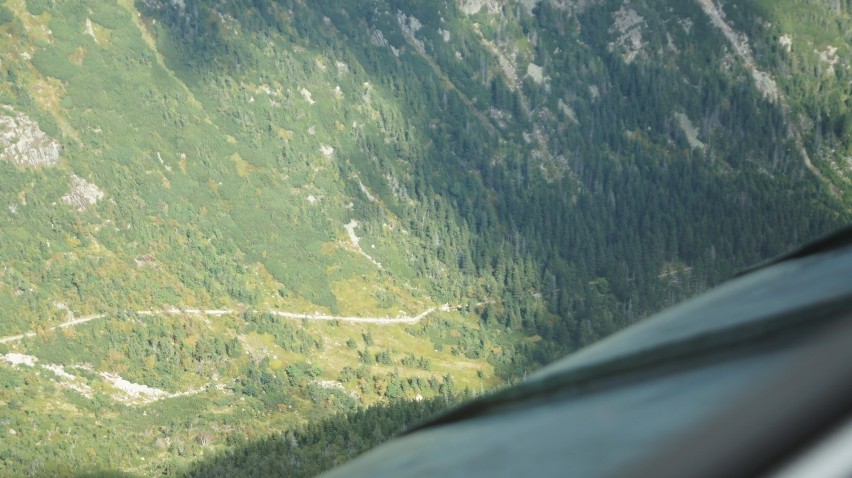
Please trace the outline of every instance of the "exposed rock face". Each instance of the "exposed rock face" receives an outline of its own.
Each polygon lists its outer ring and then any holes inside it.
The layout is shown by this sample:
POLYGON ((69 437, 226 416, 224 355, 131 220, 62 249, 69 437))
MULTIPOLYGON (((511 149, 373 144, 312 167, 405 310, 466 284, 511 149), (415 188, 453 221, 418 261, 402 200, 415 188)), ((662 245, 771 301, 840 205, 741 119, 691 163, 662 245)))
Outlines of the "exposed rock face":
POLYGON ((333 147, 326 145, 321 145, 320 147, 320 151, 328 160, 332 159, 334 154, 335 150, 333 147))
POLYGON ((724 13, 713 0, 698 0, 702 8, 710 19, 712 24, 720 30, 733 46, 734 50, 744 63, 747 69, 751 71, 756 86, 769 101, 777 102, 781 99, 778 87, 771 75, 757 68, 747 36, 734 30, 725 20, 724 13))
POLYGON ((308 90, 305 88, 301 88, 300 92, 303 97, 305 101, 312 105, 316 103, 316 101, 312 99, 312 93, 308 90))
MULTIPOLYGON (((581 12, 587 7, 594 4, 600 4, 602 0, 550 0, 551 5, 558 9, 575 13, 581 12)), ((527 4, 531 0, 522 0, 522 3, 527 4)), ((539 2, 536 0, 535 4, 539 2)))
POLYGON ((542 67, 533 63, 529 63, 527 67, 527 71, 526 76, 530 77, 536 84, 541 85, 545 78, 542 67))
MULTIPOLYGON (((456 0, 456 4, 459 9, 466 14, 471 15, 479 13, 484 7, 489 14, 494 14, 499 13, 502 6, 509 2, 506 0, 456 0)), ((597 3, 601 0, 547 0, 552 6, 563 11, 576 12, 582 11, 585 7, 591 4, 597 3)), ((524 6, 530 14, 541 0, 519 0, 519 3, 524 6)))
POLYGON ((83 211, 103 198, 104 194, 97 186, 73 174, 72 173, 71 178, 72 187, 70 192, 62 197, 62 201, 69 205, 76 207, 79 211, 83 211))
POLYGON ((421 22, 415 17, 413 15, 409 16, 404 13, 399 9, 397 12, 397 20, 400 27, 407 42, 413 46, 420 54, 425 54, 425 47, 423 42, 416 38, 416 32, 422 28, 421 22))
POLYGON ((370 32, 371 36, 370 40, 372 45, 379 47, 385 47, 389 45, 383 34, 380 30, 376 29, 372 29, 370 32))
POLYGON ((22 113, 18 113, 13 116, 0 115, 0 160, 7 161, 19 166, 32 167, 50 166, 57 164, 61 148, 60 144, 41 130, 36 122, 32 121, 28 116, 22 113))
POLYGON ((614 15, 614 24, 610 30, 618 36, 617 40, 609 44, 610 51, 620 48, 624 51, 623 58, 626 63, 632 63, 643 50, 645 45, 642 35, 642 31, 645 24, 644 20, 634 9, 629 6, 629 3, 625 3, 614 15))
POLYGON ((490 14, 498 13, 500 8, 500 3, 495 0, 456 0, 457 7, 466 14, 471 15, 478 13, 483 7, 486 7, 490 14))
POLYGON ((691 148, 705 150, 708 146, 698 139, 699 131, 693 124, 689 117, 683 113, 677 112, 679 113, 675 113, 675 118, 679 126, 684 133, 691 148))

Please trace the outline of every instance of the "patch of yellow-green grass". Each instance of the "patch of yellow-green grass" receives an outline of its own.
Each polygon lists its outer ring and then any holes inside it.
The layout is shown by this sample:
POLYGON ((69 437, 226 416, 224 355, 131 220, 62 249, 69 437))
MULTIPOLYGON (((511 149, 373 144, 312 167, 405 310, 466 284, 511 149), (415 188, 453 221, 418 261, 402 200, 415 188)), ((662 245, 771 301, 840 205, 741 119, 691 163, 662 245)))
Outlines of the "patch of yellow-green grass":
POLYGON ((156 42, 151 31, 151 25, 147 23, 147 20, 135 9, 133 0, 117 0, 118 5, 119 5, 129 12, 134 23, 138 29, 141 35, 143 40, 150 50, 151 50, 155 53, 158 63, 165 68, 165 63, 161 55, 157 49, 156 42))
POLYGON ((365 260, 360 254, 354 255, 355 250, 348 237, 341 237, 338 242, 325 244, 322 253, 334 256, 333 265, 326 270, 326 274, 330 278, 332 291, 336 297, 340 310, 346 315, 355 315, 375 317, 395 317, 399 315, 415 316, 434 305, 427 297, 414 298, 410 289, 399 286, 392 276, 382 275, 376 267, 365 260))
POLYGON ((381 309, 373 293, 376 288, 376 284, 362 277, 334 282, 331 287, 341 310, 346 312, 347 315, 357 315, 381 317, 387 315, 390 311, 381 309))
MULTIPOLYGON (((807 45, 819 49, 827 45, 831 45, 841 48, 846 47, 845 42, 841 41, 830 28, 826 28, 819 23, 826 17, 814 10, 823 9, 828 11, 828 7, 798 0, 759 0, 762 10, 773 17, 766 20, 780 25, 781 30, 785 33, 792 35, 793 41, 800 45, 807 45)), ((841 13, 840 17, 848 21, 849 13, 841 13)), ((832 20, 830 24, 836 24, 832 20)))
MULTIPOLYGON (((389 373, 397 371, 404 377, 412 377, 416 376, 425 378, 450 374, 458 386, 475 390, 489 387, 493 384, 494 368, 483 359, 470 359, 466 357, 453 355, 448 346, 439 352, 427 337, 414 337, 405 330, 413 325, 405 324, 366 324, 310 322, 306 325, 308 330, 325 338, 325 348, 320 354, 321 362, 326 368, 326 373, 337 374, 346 366, 356 368, 361 365, 357 351, 366 348, 372 353, 389 350, 395 362, 391 365, 373 364, 372 369, 377 373, 389 373), (409 354, 431 360, 431 371, 402 366, 401 360, 409 354), (372 337, 373 345, 366 347, 363 338, 364 333, 372 337), (345 346, 348 339, 353 339, 357 345, 357 350, 345 346), (479 370, 485 375, 485 379, 479 377, 479 370)), ((457 313, 451 313, 451 320, 471 326, 476 322, 457 313)))
POLYGON ((356 368, 360 365, 358 352, 346 346, 346 341, 352 339, 359 343, 363 349, 363 342, 361 338, 361 331, 358 327, 338 322, 339 323, 318 322, 308 322, 306 329, 313 336, 320 337, 323 342, 323 351, 314 351, 302 359, 321 366, 324 368, 323 379, 336 379, 345 366, 356 368))
MULTIPOLYGON (((57 412, 62 414, 66 417, 73 416, 82 416, 83 414, 79 408, 65 400, 63 394, 64 389, 60 387, 57 387, 55 395, 52 400, 46 400, 43 405, 44 412, 57 412)), ((51 378, 55 383, 62 379, 56 379, 51 378)), ((49 373, 44 376, 46 377, 50 377, 49 373)))
POLYGON ((27 9, 25 0, 8 0, 5 5, 20 19, 29 40, 47 43, 52 43, 52 33, 49 27, 49 23, 52 17, 50 12, 46 11, 37 16, 30 14, 27 9))
POLYGON ((218 192, 220 183, 211 178, 207 180, 206 184, 209 189, 214 195, 218 196, 218 192))
POLYGON ((270 361, 270 368, 276 370, 282 368, 302 356, 288 352, 276 344, 273 336, 269 334, 250 333, 239 337, 240 341, 247 352, 253 360, 261 360, 268 357, 270 361))
POLYGON ((237 174, 241 177, 245 177, 256 170, 253 166, 243 159, 238 153, 234 153, 230 158, 234 163, 237 174))
POLYGON ((275 128, 276 133, 279 137, 287 142, 293 137, 293 131, 291 130, 285 129, 278 127, 275 128))
MULTIPOLYGON (((250 290, 258 291, 260 299, 259 308, 266 310, 278 308, 282 308, 281 298, 278 293, 282 286, 268 271, 261 263, 254 263, 247 268, 247 272, 244 276, 246 287, 250 290)), ((291 307, 296 306, 291 303, 291 307)))
POLYGON ((73 63, 79 66, 82 66, 86 56, 87 52, 87 48, 84 46, 80 46, 73 52, 68 56, 68 60, 73 63))
MULTIPOLYGON (((329 308, 320 306, 300 296, 293 294, 288 295, 286 298, 282 298, 276 293, 273 295, 271 291, 270 294, 263 304, 266 309, 273 309, 286 312, 299 313, 313 313, 318 312, 322 314, 330 314, 329 308)), ((276 282, 266 284, 268 285, 279 284, 276 282)))
MULTIPOLYGON (((64 134, 79 142, 78 136, 65 119, 62 113, 61 102, 65 92, 64 85, 58 80, 41 74, 29 61, 38 49, 34 43, 38 42, 47 43, 52 42, 50 30, 47 26, 50 20, 50 14, 46 12, 38 16, 34 16, 27 12, 25 3, 21 0, 11 0, 6 2, 6 6, 20 18, 27 36, 13 34, 5 35, 0 29, 0 62, 8 66, 13 66, 18 73, 18 80, 19 86, 25 84, 30 95, 39 107, 53 116, 64 134)), ((0 91, 11 92, 11 84, 7 82, 0 82, 0 91)))
POLYGON ((31 96, 42 110, 50 113, 57 121, 62 131, 77 140, 76 132, 66 122, 62 113, 61 102, 65 94, 65 88, 61 81, 55 78, 39 75, 30 82, 30 88, 31 96))
POLYGON ((109 29, 87 18, 85 24, 85 33, 93 38, 98 45, 104 46, 108 44, 111 38, 112 30, 109 29))

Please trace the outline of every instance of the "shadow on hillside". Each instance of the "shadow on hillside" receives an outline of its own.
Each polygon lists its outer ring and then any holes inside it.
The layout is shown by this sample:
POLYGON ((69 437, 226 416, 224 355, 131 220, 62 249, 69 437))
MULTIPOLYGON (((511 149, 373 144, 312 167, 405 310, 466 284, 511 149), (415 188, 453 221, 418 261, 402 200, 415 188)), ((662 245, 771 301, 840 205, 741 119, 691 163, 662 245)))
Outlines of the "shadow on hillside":
MULTIPOLYGON (((188 478, 199 477, 225 478, 256 477, 312 477, 346 462, 360 454, 388 440, 402 431, 470 398, 469 393, 454 396, 438 397, 421 401, 403 401, 376 406, 349 414, 340 414, 262 439, 238 444, 220 451, 210 457, 202 459, 171 475, 188 478)), ((75 478, 136 478, 131 474, 107 471, 95 471, 75 475, 75 478)))
POLYGON ((213 457, 195 463, 180 476, 189 477, 311 477, 333 468, 386 441, 405 429, 469 398, 465 396, 439 397, 419 402, 407 401, 373 407, 347 415, 342 414, 273 436, 253 442, 242 444, 222 452, 213 457))

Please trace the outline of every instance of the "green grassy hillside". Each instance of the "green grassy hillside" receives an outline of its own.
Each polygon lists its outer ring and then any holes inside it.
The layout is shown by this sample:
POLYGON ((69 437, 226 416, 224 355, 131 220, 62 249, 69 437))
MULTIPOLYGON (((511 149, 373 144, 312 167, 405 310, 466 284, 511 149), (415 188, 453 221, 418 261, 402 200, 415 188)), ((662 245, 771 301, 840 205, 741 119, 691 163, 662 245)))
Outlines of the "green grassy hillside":
POLYGON ((720 281, 735 272, 848 222, 852 211, 849 2, 797 1, 433 1, 211 2, 6 0, 0 4, 0 378, 0 472, 47 475, 105 468, 147 474, 176 471, 207 455, 338 413, 356 414, 367 405, 485 391, 720 281))

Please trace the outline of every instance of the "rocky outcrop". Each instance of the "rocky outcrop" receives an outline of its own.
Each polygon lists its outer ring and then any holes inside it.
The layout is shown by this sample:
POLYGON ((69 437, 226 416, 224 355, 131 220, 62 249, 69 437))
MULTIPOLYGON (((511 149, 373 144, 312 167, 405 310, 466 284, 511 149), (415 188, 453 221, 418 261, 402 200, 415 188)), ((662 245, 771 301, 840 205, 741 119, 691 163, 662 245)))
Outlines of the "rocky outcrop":
POLYGON ((408 43, 418 51, 421 55, 426 55, 425 46, 422 40, 417 39, 416 34, 422 27, 421 22, 416 17, 407 15, 400 10, 397 10, 397 20, 404 37, 408 43))
MULTIPOLYGON (((602 3, 602 0, 549 0, 551 5, 558 9, 574 13, 579 13, 591 5, 602 3)), ((538 3, 538 0, 522 0, 523 4, 527 5, 534 1, 533 6, 538 3)))
POLYGON ((76 207, 78 211, 82 211, 95 204, 105 195, 97 186, 73 174, 71 176, 71 191, 62 197, 63 202, 71 206, 76 207))
POLYGON ((687 141, 691 148, 695 149, 706 150, 706 144, 699 140, 698 137, 699 132, 690 119, 686 114, 678 112, 674 115, 678 125, 685 134, 687 141))
MULTIPOLYGON (((495 14, 499 13, 502 6, 508 2, 505 0, 456 0, 456 4, 457 8, 467 15, 471 15, 479 13, 484 7, 489 14, 495 14)), ((574 13, 581 11, 591 4, 600 3, 600 0, 547 0, 551 5, 557 9, 574 13)), ((519 3, 524 6, 528 13, 531 13, 541 0, 519 0, 519 3)))
POLYGON ((622 57, 627 64, 631 63, 644 51, 645 43, 642 35, 645 24, 644 19, 626 2, 614 15, 614 23, 610 31, 616 35, 617 39, 609 44, 609 50, 612 51, 619 49, 623 52, 622 57))
POLYGON ((372 45, 379 47, 387 47, 388 43, 380 29, 370 29, 370 41, 372 45))
POLYGON ((544 73, 542 67, 533 63, 529 63, 527 67, 527 72, 525 77, 530 77, 536 84, 540 85, 544 82, 545 78, 544 73))
POLYGON ((757 88, 764 96, 768 101, 777 102, 781 99, 778 87, 774 79, 767 73, 758 69, 751 50, 747 36, 734 30, 725 20, 724 12, 720 8, 713 0, 698 0, 698 2, 715 27, 719 29, 730 43, 737 54, 751 73, 757 88))
POLYGON ((500 12, 500 3, 495 0, 456 0, 457 7, 464 13, 468 15, 472 15, 477 13, 484 7, 492 14, 500 12))
POLYGON ((15 165, 34 168, 54 165, 58 163, 61 147, 58 141, 51 138, 39 128, 38 124, 23 113, 17 113, 12 116, 0 115, 0 160, 9 162, 15 165))

